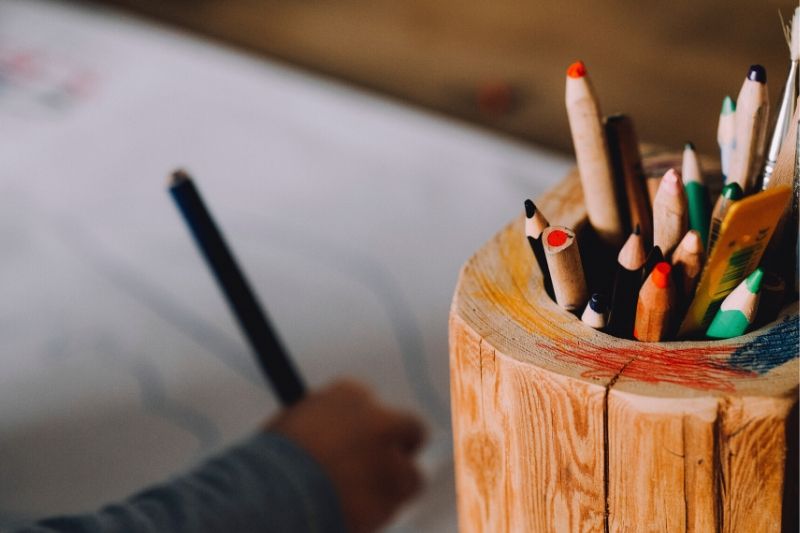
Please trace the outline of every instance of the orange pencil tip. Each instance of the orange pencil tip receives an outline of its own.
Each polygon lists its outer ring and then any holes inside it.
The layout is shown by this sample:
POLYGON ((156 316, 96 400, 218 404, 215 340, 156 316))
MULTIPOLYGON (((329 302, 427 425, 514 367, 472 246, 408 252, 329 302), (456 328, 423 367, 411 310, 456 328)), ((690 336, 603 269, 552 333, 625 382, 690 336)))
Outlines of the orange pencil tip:
POLYGON ((580 60, 573 63, 568 67, 567 71, 567 75, 572 78, 579 78, 584 77, 587 73, 585 64, 580 60))
POLYGON ((667 288, 669 285, 669 281, 670 275, 672 268, 670 264, 666 262, 661 262, 656 265, 652 273, 652 279, 655 285, 660 288, 667 288))

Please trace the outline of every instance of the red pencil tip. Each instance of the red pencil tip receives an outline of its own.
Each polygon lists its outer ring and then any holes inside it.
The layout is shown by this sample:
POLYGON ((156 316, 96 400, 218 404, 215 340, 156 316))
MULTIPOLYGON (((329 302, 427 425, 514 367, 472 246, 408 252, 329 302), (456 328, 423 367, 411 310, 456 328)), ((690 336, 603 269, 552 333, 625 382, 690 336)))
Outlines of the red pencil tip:
POLYGON ((566 232, 556 229, 551 232, 548 236, 547 240, 549 245, 555 247, 560 246, 567 242, 569 236, 566 232))
POLYGON ((584 77, 587 73, 586 68, 583 62, 579 60, 573 63, 568 67, 567 71, 567 75, 572 78, 579 78, 584 77))
POLYGON ((672 267, 669 263, 665 262, 661 262, 656 265, 652 273, 652 279, 655 285, 660 288, 667 288, 669 285, 669 279, 672 267))

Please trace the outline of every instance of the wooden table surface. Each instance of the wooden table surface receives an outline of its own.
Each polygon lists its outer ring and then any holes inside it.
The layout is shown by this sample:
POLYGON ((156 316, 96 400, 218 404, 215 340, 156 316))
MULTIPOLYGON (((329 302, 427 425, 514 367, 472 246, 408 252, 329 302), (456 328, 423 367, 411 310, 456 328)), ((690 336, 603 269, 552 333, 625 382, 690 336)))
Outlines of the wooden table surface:
POLYGON ((715 154, 717 117, 724 94, 736 96, 749 64, 759 62, 767 66, 772 101, 777 102, 788 63, 788 50, 780 29, 778 11, 789 17, 794 4, 787 0, 704 0, 700 2, 634 2, 615 0, 600 2, 439 0, 435 1, 345 0, 314 2, 265 0, 106 0, 159 19, 277 58, 343 79, 436 110, 559 149, 572 150, 563 102, 564 70, 577 57, 586 61, 606 113, 627 112, 635 118, 640 137, 672 147, 691 139, 704 151, 715 154))

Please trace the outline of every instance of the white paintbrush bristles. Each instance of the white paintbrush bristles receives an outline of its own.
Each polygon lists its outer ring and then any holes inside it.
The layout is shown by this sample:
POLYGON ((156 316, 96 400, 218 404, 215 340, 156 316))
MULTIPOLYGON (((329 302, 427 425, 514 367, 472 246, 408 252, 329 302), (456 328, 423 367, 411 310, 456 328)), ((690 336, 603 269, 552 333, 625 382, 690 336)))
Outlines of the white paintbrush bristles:
POLYGON ((800 59, 800 7, 796 7, 794 12, 792 18, 788 24, 784 23, 781 14, 781 22, 787 44, 790 50, 790 58, 792 61, 796 61, 800 59))

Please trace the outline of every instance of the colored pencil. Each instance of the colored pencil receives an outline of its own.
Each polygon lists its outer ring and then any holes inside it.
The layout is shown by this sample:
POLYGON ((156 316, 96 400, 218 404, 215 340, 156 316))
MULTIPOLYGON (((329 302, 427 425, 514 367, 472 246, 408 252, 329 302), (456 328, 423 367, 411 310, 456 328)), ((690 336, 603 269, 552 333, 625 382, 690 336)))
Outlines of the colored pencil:
POLYGON ((618 192, 616 191, 599 104, 584 64, 578 60, 567 69, 565 98, 568 118, 589 221, 591 225, 602 241, 610 245, 620 245, 624 238, 624 229, 618 202, 618 192))
POLYGON ((263 373, 281 401, 286 406, 296 403, 305 395, 305 387, 291 360, 262 309, 198 191, 189 175, 179 169, 170 177, 169 190, 188 226, 198 247, 215 277, 230 307, 256 356, 257 361, 263 373))
POLYGON ((614 282, 607 329, 611 334, 624 338, 631 338, 634 324, 635 313, 639 290, 642 284, 642 271, 647 259, 644 242, 637 226, 620 251, 617 258, 617 269, 614 282))
POLYGON ((724 299, 706 332, 707 337, 721 339, 736 337, 744 334, 755 318, 758 307, 763 271, 758 267, 724 299))
POLYGON ((672 256, 673 276, 679 301, 679 307, 687 308, 692 298, 701 274, 704 263, 704 250, 703 241, 699 233, 695 230, 689 230, 679 244, 672 256))
POLYGON ((771 188, 743 198, 730 207, 721 225, 716 243, 709 253, 694 296, 681 325, 679 335, 686 336, 704 332, 716 313, 722 300, 751 272, 760 265, 767 244, 774 231, 781 213, 790 200, 791 189, 785 186, 771 188))
POLYGON ((542 274, 544 287, 548 295, 552 298, 554 297, 552 283, 542 243, 541 237, 542 233, 549 225, 548 221, 531 200, 527 199, 524 204, 526 213, 525 230, 526 236, 540 270, 542 274))
POLYGON ((601 330, 605 328, 607 323, 608 307, 608 303, 606 297, 599 293, 594 293, 587 304, 581 318, 582 321, 594 329, 601 330))
POLYGON ((623 114, 617 114, 606 118, 606 133, 618 191, 622 191, 627 207, 627 212, 625 218, 628 226, 632 228, 638 226, 643 237, 648 245, 652 242, 652 210, 642 164, 638 140, 632 119, 628 116, 623 114))
POLYGON ((703 243, 708 241, 710 218, 711 210, 709 193, 694 146, 691 142, 687 142, 684 148, 681 174, 688 207, 688 214, 689 228, 698 232, 703 243))
POLYGON ((766 80, 766 71, 762 65, 752 65, 750 68, 737 98, 735 120, 735 148, 731 162, 730 172, 728 176, 727 183, 737 182, 746 194, 753 188, 756 176, 760 172, 766 139, 766 132, 769 109, 769 105, 766 80))
POLYGON ((727 182, 727 177, 730 172, 730 167, 732 155, 735 147, 735 104, 731 97, 726 95, 723 100, 717 131, 717 140, 720 150, 721 169, 723 176, 723 183, 727 182))
POLYGON ((665 174, 661 181, 653 206, 653 222, 654 234, 653 243, 660 248, 665 258, 669 258, 674 249, 685 234, 688 226, 687 199, 679 174, 675 169, 670 169, 665 174))
POLYGON ((655 267, 641 288, 637 304, 635 324, 633 334, 636 339, 647 342, 657 342, 667 340, 671 337, 672 325, 672 316, 676 303, 675 289, 671 277, 672 266, 666 262, 660 262, 655 267))
POLYGON ((642 277, 640 280, 640 287, 643 283, 650 274, 655 266, 659 263, 665 261, 664 256, 659 246, 654 246, 648 254, 644 265, 642 268, 642 277))
POLYGON ((731 182, 724 186, 712 212, 708 239, 706 247, 707 253, 709 257, 719 235, 721 225, 731 206, 743 197, 743 191, 739 184, 735 182, 731 182))
POLYGON ((570 311, 576 312, 582 309, 588 298, 588 293, 579 250, 575 234, 571 229, 561 226, 549 226, 542 234, 542 240, 547 262, 551 277, 556 301, 560 306, 570 311))

